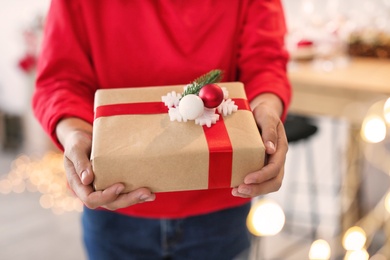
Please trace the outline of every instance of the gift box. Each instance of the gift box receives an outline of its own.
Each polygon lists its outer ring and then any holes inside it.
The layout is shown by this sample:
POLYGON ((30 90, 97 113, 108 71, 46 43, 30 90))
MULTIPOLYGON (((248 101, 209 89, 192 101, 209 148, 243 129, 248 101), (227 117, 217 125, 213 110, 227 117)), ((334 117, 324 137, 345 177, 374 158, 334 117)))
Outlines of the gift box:
POLYGON ((168 109, 160 99, 170 91, 183 92, 183 86, 161 86, 134 88, 102 89, 97 91, 95 97, 95 117, 93 125, 93 134, 91 160, 95 175, 94 186, 96 190, 102 190, 115 183, 120 182, 125 184, 124 193, 141 187, 148 187, 154 192, 160 192, 194 190, 234 187, 242 183, 245 176, 249 173, 260 169, 264 166, 265 149, 252 113, 249 107, 243 84, 239 82, 218 83, 228 90, 229 96, 238 106, 238 110, 230 115, 226 116, 221 115, 218 121, 209 127, 196 124, 191 120, 185 122, 171 121, 168 113, 168 109))

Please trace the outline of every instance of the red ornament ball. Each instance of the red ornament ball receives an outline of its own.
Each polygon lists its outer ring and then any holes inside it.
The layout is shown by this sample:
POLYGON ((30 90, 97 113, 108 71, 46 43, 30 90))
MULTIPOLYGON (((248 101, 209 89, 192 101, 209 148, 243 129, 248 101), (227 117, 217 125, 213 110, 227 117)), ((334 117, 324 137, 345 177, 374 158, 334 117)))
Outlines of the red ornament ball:
POLYGON ((208 108, 215 108, 219 106, 222 103, 224 96, 223 90, 216 84, 207 84, 201 88, 199 92, 199 96, 203 101, 205 107, 208 108))

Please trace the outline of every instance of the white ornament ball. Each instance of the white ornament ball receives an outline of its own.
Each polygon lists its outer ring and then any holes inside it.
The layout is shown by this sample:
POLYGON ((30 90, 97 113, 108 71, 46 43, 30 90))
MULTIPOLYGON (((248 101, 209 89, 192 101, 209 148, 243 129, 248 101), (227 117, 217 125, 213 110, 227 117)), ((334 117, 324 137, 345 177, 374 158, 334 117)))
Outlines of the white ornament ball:
POLYGON ((199 96, 192 94, 190 94, 185 96, 180 100, 179 107, 179 111, 183 118, 185 118, 189 120, 193 120, 201 116, 204 110, 204 105, 202 100, 199 96))

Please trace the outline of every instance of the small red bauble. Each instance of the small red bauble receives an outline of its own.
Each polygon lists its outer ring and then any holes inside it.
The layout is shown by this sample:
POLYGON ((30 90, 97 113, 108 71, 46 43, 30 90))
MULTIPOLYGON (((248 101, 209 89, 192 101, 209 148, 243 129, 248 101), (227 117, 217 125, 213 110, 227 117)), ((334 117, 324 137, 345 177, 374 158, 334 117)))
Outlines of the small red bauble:
POLYGON ((298 48, 307 47, 312 47, 314 44, 314 42, 310 40, 303 39, 299 41, 298 40, 297 46, 298 48))
POLYGON ((215 108, 219 106, 222 103, 224 96, 223 90, 216 84, 207 84, 201 88, 199 92, 199 96, 203 101, 205 107, 208 108, 215 108))

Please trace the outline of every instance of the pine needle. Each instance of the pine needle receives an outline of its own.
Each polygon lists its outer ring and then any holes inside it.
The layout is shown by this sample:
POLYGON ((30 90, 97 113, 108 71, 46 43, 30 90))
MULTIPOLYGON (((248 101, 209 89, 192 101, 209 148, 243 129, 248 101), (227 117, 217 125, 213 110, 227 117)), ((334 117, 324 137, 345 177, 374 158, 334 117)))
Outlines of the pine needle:
POLYGON ((211 70, 211 71, 201 76, 193 81, 202 86, 218 82, 222 79, 222 71, 220 70, 211 70))
POLYGON ((201 88, 206 85, 218 82, 222 79, 222 71, 217 69, 216 70, 212 70, 209 72, 199 77, 192 82, 183 93, 182 96, 183 97, 186 95, 190 94, 194 94, 198 95, 201 88))

